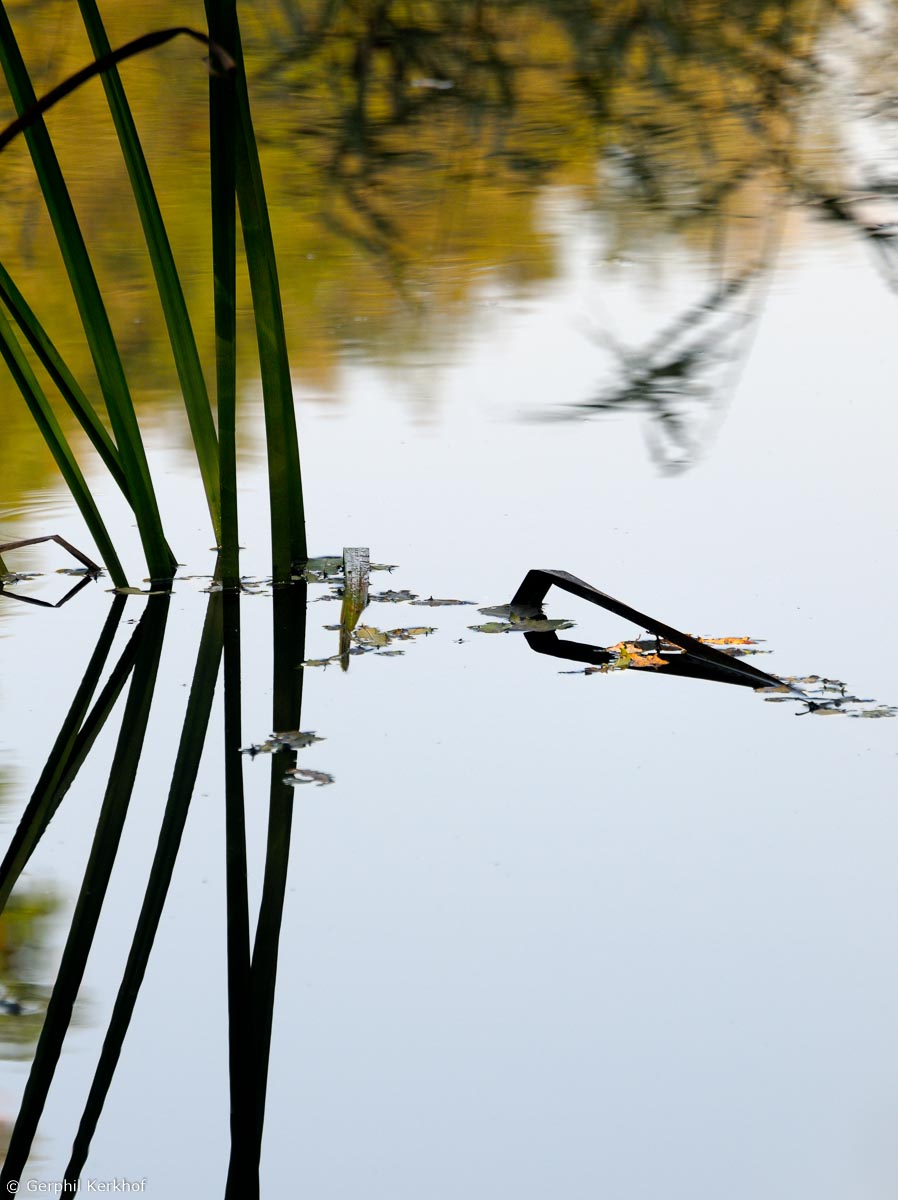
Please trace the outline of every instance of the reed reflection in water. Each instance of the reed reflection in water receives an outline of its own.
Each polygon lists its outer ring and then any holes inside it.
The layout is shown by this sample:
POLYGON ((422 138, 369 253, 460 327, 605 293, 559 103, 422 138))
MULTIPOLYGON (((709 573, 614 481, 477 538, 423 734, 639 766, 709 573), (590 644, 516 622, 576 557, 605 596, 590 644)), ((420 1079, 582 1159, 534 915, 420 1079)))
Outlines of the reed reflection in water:
MULTIPOLYGON (((73 1189, 82 1172, 113 1078, 153 946, 177 858, 212 711, 222 653, 224 657, 228 981, 232 1148, 226 1195, 257 1195, 282 910, 288 870, 294 789, 285 779, 297 753, 283 745, 272 754, 268 831, 262 899, 254 934, 250 937, 240 723, 240 598, 236 593, 211 592, 158 841, 135 933, 87 1101, 76 1129, 66 1180, 73 1189)), ((109 665, 113 641, 125 613, 126 598, 116 596, 56 741, 0 868, 0 904, 21 908, 11 893, 102 730, 119 709, 118 700, 127 687, 118 738, 92 848, 53 990, 48 1002, 22 1104, 11 1134, 0 1183, 7 1187, 21 1180, 69 1027, 110 878, 142 754, 171 600, 168 595, 149 595, 143 613, 119 658, 109 665)), ((273 729, 298 729, 301 713, 307 584, 301 581, 275 591, 272 601, 274 632, 273 729)))

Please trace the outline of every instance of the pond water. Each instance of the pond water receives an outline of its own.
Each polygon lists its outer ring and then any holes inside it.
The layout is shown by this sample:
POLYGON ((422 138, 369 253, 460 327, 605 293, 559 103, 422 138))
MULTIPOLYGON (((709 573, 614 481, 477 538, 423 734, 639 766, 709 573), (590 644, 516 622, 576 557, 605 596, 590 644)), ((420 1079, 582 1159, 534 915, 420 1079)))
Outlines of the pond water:
MULTIPOLYGON (((371 547, 371 590, 470 602, 440 607, 371 598, 362 628, 418 631, 388 643, 363 633, 341 665, 335 579, 271 590, 263 408, 253 372, 240 381, 242 594, 238 603, 242 643, 239 745, 261 745, 272 731, 272 705, 324 739, 298 751, 298 765, 334 780, 283 788, 284 753, 243 755, 249 908, 270 915, 263 886, 269 824, 290 852, 279 935, 259 940, 277 965, 258 1189, 335 1200, 351 1197, 595 1197, 893 1197, 898 1084, 898 721, 869 719, 898 704, 898 656, 888 631, 896 594, 898 381, 898 162, 892 6, 771 5, 762 18, 705 4, 680 14, 585 4, 466 7, 335 9, 333 28, 303 5, 257 6, 245 33, 291 334, 310 553, 371 547), (533 653, 522 633, 487 634, 479 608, 507 604, 531 567, 566 570, 664 623, 700 636, 759 639, 751 664, 777 676, 840 679, 859 701, 835 708, 652 670, 584 671, 584 663, 533 653)), ((105 576, 53 609, 72 583, 64 550, 52 544, 5 554, 10 569, 37 573, 0 591, 0 824, 12 840, 105 625, 114 636, 104 681, 135 631, 161 655, 143 751, 95 936, 20 1189, 62 1181, 113 1010, 150 874, 207 610, 219 611, 209 528, 183 413, 121 194, 110 133, 98 130, 96 160, 87 162, 74 130, 101 97, 83 92, 57 130, 123 333, 164 522, 181 565, 171 598, 114 597, 105 576)), ((125 1180, 160 1198, 223 1194, 231 1151, 230 1110, 257 1120, 258 1020, 231 1014, 231 1041, 251 1055, 250 1075, 229 1074, 226 764, 237 749, 219 685, 168 897, 82 1179, 125 1180)), ((106 723, 19 879, 0 924, 0 1121, 11 1138, 73 920, 116 752, 124 696, 106 723)), ((167 211, 203 349, 208 234, 202 231, 203 81, 183 48, 122 72, 145 111, 150 161, 170 187, 167 211), (185 75, 174 126, 159 112, 161 62, 185 75)), ((8 382, 3 389, 0 543, 53 533, 96 553, 8 382)), ((51 83, 87 59, 67 6, 49 5, 21 33, 51 83)), ((559 636, 606 647, 642 634, 638 625, 554 589, 545 613, 577 624, 559 636)), ((4 263, 35 288, 56 286, 37 214, 7 230, 4 263)), ((145 575, 132 517, 85 450, 85 470, 134 584, 145 575)), ((154 26, 200 20, 174 4, 108 16, 114 43, 154 26)), ((0 200, 15 217, 36 205, 23 147, 11 147, 0 200)), ((49 298, 57 341, 75 364, 87 360, 63 301, 49 298)))

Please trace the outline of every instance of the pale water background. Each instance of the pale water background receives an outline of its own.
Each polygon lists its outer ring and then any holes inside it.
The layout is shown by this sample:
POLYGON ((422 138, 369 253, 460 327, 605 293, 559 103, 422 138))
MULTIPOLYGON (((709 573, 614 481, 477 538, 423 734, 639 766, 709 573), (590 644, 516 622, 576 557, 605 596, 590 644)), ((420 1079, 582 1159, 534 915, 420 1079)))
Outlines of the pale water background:
MULTIPOLYGON (((532 654, 519 637, 476 634, 477 609, 371 605, 367 624, 437 626, 398 658, 358 657, 348 670, 306 668, 302 726, 325 736, 300 762, 335 775, 334 786, 298 788, 281 954, 262 1169, 262 1194, 290 1192, 319 1200, 508 1197, 875 1200, 896 1194, 898 1109, 898 724, 807 716, 742 689, 627 672, 587 677, 560 673, 572 665, 532 654)), ((372 584, 488 604, 506 603, 529 567, 560 567, 684 630, 765 638, 764 670, 839 677, 858 695, 898 703, 893 616, 896 595, 898 303, 856 231, 791 211, 744 358, 687 471, 665 475, 647 453, 644 414, 545 422, 546 410, 588 399, 613 377, 614 361, 587 333, 596 323, 639 346, 709 291, 716 278, 702 254, 659 237, 617 260, 608 221, 563 188, 544 188, 538 215, 557 262, 551 279, 520 287, 484 269, 446 343, 407 355, 347 343, 328 395, 295 379, 311 552, 369 544, 374 561, 399 564, 372 584)), ((217 1196, 224 1186, 228 1133, 223 794, 216 713, 166 912, 86 1176, 148 1178, 148 1195, 217 1196)), ((99 1049, 151 861, 204 607, 201 580, 176 583, 149 738, 100 930, 30 1166, 33 1179, 59 1179, 99 1049)), ((101 581, 55 612, 1 600, 3 824, 13 832, 111 600, 101 581)), ((92 836, 115 732, 108 729, 61 807, 20 885, 54 893, 59 902, 32 970, 50 986, 92 836)), ((211 573, 210 539, 183 436, 179 399, 173 396, 145 411, 149 447, 186 575, 211 573)), ((261 405, 248 385, 242 409, 244 571, 264 578, 266 549, 261 405)), ((269 734, 270 601, 244 597, 244 740, 269 734)), ((64 491, 49 483, 3 514, 3 538, 58 532, 80 546, 86 538, 64 491)), ((585 603, 550 595, 549 614, 577 619, 576 637, 608 645, 634 630, 585 603)), ((267 760, 247 764, 250 869, 262 870, 267 760)), ((334 653, 339 604, 310 604, 308 657, 334 653)), ((13 1120, 29 1064, 9 1059, 0 1068, 0 1112, 13 1120)), ((44 549, 27 560, 51 572, 61 555, 44 549)), ((123 520, 128 570, 142 574, 123 520)), ((125 622, 141 616, 138 597, 127 602, 125 622)), ((100 500, 116 500, 98 475, 100 500)))

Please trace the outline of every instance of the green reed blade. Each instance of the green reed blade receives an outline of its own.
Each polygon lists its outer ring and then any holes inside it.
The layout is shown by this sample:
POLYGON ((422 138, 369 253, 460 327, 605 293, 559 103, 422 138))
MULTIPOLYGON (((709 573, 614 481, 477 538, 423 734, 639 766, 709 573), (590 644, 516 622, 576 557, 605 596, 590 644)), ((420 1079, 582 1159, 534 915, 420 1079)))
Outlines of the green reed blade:
MULTIPOLYGON (((211 74, 209 88, 211 195, 217 402, 219 434, 219 471, 222 513, 222 528, 220 565, 222 582, 227 588, 239 586, 239 551, 236 459, 236 195, 236 99, 233 76, 211 74)), ((216 0, 206 4, 210 36, 218 45, 227 46, 235 41, 236 0, 216 0)))
MULTIPOLYGON (((120 143, 144 232, 177 370, 215 537, 221 539, 221 504, 219 490, 217 436, 198 351, 175 262, 142 147, 117 68, 111 65, 101 76, 113 121, 120 143)), ((100 58, 112 52, 95 0, 78 0, 82 17, 94 54, 100 58)))
MULTIPOLYGON (((74 775, 72 764, 78 757, 76 749, 84 729, 86 713, 109 654, 126 602, 126 597, 115 596, 96 646, 31 797, 25 809, 0 866, 0 913, 4 910, 10 894, 74 775)), ((127 668, 122 680, 122 687, 134 661, 133 653, 128 657, 127 668)), ((120 688, 114 692, 117 699, 120 688)))
MULTIPOLYGON (((43 118, 30 123, 25 135, 48 211, 59 245, 107 408, 129 488, 130 496, 150 574, 154 580, 171 579, 176 564, 166 543, 144 448, 124 371, 108 317, 69 194, 43 118)), ((22 114, 36 103, 36 97, 5 9, 0 3, 0 59, 17 113, 22 114)))
POLYGON ((111 876, 142 750, 159 663, 170 597, 150 596, 139 627, 140 642, 117 745, 89 859, 41 1033, 0 1178, 0 1194, 13 1192, 12 1181, 18 1181, 25 1167, 65 1039, 111 876))
POLYGON ((125 574, 101 516, 72 452, 49 404, 4 314, 0 308, 0 355, 5 361, 46 443, 52 454, 96 544, 101 557, 115 585, 121 587, 128 586, 125 574))
POLYGON ((48 373, 65 401, 130 504, 127 485, 117 448, 89 400, 75 379, 2 263, 0 263, 0 299, 6 307, 13 321, 33 349, 38 360, 48 373))
POLYGON ((222 594, 214 592, 209 598, 181 735, 156 850, 135 932, 99 1059, 65 1173, 72 1194, 76 1191, 75 1181, 83 1168, 118 1062, 153 946, 172 877, 200 764, 218 677, 222 646, 222 594))
POLYGON ((292 386, 275 252, 256 142, 252 122, 238 27, 235 19, 233 46, 226 47, 236 62, 235 82, 237 102, 238 136, 236 140, 237 166, 237 193, 255 317, 266 428, 271 523, 273 576, 276 583, 289 580, 293 563, 307 560, 302 484, 292 386))

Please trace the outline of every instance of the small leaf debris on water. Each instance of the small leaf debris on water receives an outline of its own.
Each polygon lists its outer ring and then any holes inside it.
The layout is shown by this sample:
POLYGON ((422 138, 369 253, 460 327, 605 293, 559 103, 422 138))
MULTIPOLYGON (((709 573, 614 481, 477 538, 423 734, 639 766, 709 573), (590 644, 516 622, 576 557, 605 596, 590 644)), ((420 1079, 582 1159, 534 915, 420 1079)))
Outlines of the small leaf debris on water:
POLYGON ((351 638, 359 644, 368 647, 384 647, 388 645, 390 640, 388 634, 371 626, 361 625, 353 633, 351 638))
MULTIPOLYGON (((304 580, 311 583, 330 582, 334 579, 342 577, 344 569, 344 560, 342 555, 326 555, 307 559, 292 577, 295 581, 304 580)), ((391 572, 397 567, 393 564, 382 564, 378 563, 369 565, 369 571, 386 571, 391 572)))
POLYGON ((292 577, 296 580, 304 580, 308 582, 320 582, 336 575, 342 575, 343 567, 343 556, 323 556, 309 559, 305 562, 298 574, 292 577))
POLYGON ((272 753, 284 749, 299 750, 324 739, 312 731, 288 731, 286 732, 274 733, 264 742, 260 744, 253 744, 240 750, 241 754, 247 754, 252 758, 261 753, 272 753))
POLYGON ((840 715, 856 718, 890 718, 898 715, 898 708, 882 704, 870 699, 848 694, 845 682, 817 675, 801 677, 784 677, 780 686, 756 689, 768 703, 796 703, 805 705, 795 716, 813 715, 818 716, 840 715))
POLYGON ((412 600, 412 604, 418 606, 428 606, 432 607, 443 606, 463 606, 475 604, 477 602, 452 599, 433 598, 432 596, 425 599, 419 598, 412 600))
POLYGON ((154 596, 171 594, 171 590, 166 588, 155 590, 151 589, 145 590, 135 587, 119 587, 117 588, 107 589, 108 592, 121 595, 154 596))
POLYGON ((369 594, 369 602, 393 603, 410 602, 421 603, 417 599, 415 594, 407 590, 398 591, 388 590, 381 593, 373 593, 369 594))
MULTIPOLYGON (((366 625, 360 625, 351 634, 354 644, 348 652, 351 655, 360 655, 372 652, 382 656, 399 656, 405 652, 395 648, 389 649, 395 641, 405 642, 435 633, 437 628, 424 626, 397 628, 385 631, 366 625)), ((308 660, 301 665, 309 667, 326 667, 332 663, 345 660, 345 655, 339 653, 328 658, 308 660)))
POLYGON ((283 746, 294 749, 303 748, 325 739, 311 731, 287 731, 271 734, 272 738, 283 746))
POLYGON ((530 632, 539 633, 544 633, 573 628, 575 623, 568 620, 555 620, 517 617, 513 615, 509 622, 494 621, 467 627, 474 631, 491 634, 515 632, 524 633, 530 632))
POLYGON ((477 611, 486 616, 491 616, 507 618, 511 617, 512 609, 510 604, 494 606, 479 607, 477 611))
POLYGON ((365 649, 381 649, 386 647, 396 640, 407 641, 422 636, 427 636, 435 632, 435 627, 419 627, 397 628, 386 631, 382 631, 370 626, 359 626, 352 637, 365 649))
POLYGON ((335 783, 334 777, 328 773, 305 768, 296 768, 287 772, 284 777, 284 782, 292 786, 314 783, 318 786, 323 786, 335 783))

